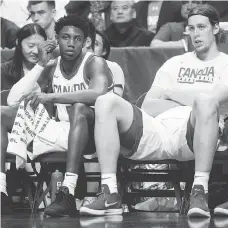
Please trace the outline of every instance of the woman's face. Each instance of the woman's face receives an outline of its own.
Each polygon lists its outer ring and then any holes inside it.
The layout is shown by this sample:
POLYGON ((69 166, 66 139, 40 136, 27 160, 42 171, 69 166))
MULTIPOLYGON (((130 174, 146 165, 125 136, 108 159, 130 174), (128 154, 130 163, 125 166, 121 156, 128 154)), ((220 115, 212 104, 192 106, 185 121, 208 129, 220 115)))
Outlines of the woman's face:
POLYGON ((96 38, 95 43, 94 53, 98 56, 102 56, 103 52, 103 41, 102 37, 98 34, 96 34, 96 38))
POLYGON ((36 64, 37 63, 39 59, 38 58, 38 45, 44 42, 45 41, 44 37, 38 34, 34 34, 22 40, 21 44, 23 57, 24 57, 24 60, 28 61, 28 62, 36 64))

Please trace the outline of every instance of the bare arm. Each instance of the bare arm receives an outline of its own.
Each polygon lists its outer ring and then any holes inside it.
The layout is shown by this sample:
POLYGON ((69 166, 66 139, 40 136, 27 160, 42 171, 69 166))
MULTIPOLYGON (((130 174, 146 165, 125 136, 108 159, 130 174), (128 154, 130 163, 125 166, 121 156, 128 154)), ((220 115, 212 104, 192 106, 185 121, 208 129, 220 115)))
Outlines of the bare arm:
POLYGON ((123 95, 124 88, 125 84, 125 80, 123 71, 122 69, 117 63, 113 62, 112 62, 111 66, 109 63, 108 65, 112 73, 114 81, 114 92, 118 95, 122 97, 123 95))
POLYGON ((167 110, 181 105, 177 102, 169 100, 166 100, 164 96, 165 92, 165 90, 161 88, 157 87, 152 87, 148 92, 146 95, 142 105, 142 109, 148 114, 151 116, 155 117, 163 112, 167 110))
POLYGON ((150 44, 151 47, 164 48, 185 48, 183 41, 184 40, 174 41, 163 41, 155 39, 151 42, 151 46, 150 44))
POLYGON ((183 34, 184 40, 181 39, 177 41, 172 41, 172 33, 174 32, 172 29, 172 23, 166 23, 160 28, 158 32, 155 36, 150 45, 151 47, 162 48, 184 48, 187 52, 188 46, 188 41, 187 37, 184 36, 185 33, 183 34))
POLYGON ((172 100, 179 103, 183 105, 192 106, 197 95, 198 97, 201 93, 211 95, 215 97, 215 98, 218 102, 219 106, 223 105, 226 103, 228 103, 228 88, 226 85, 220 84, 216 84, 209 90, 204 90, 202 87, 198 92, 194 90, 190 91, 183 90, 179 88, 178 89, 174 89, 166 90, 164 95, 166 99, 172 100))
POLYGON ((106 93, 108 89, 108 79, 109 75, 111 79, 111 77, 110 72, 106 63, 105 60, 99 57, 92 57, 94 58, 90 59, 87 65, 85 72, 86 72, 86 76, 90 79, 89 85, 89 89, 80 91, 65 93, 59 93, 43 94, 41 100, 39 100, 39 102, 44 103, 49 103, 47 102, 65 104, 83 103, 89 105, 94 105, 97 98, 99 96, 106 93))

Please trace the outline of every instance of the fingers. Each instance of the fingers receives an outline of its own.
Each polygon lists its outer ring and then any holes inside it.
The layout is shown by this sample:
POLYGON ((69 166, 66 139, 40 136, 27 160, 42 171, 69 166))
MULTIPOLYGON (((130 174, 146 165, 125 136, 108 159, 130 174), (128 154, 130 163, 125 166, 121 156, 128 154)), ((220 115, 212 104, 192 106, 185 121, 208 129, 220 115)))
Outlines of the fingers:
POLYGON ((38 106, 40 102, 40 100, 38 96, 36 94, 31 100, 30 104, 31 108, 35 111, 38 106))
POLYGON ((33 96, 36 94, 32 93, 31 94, 27 96, 24 100, 24 107, 27 107, 28 103, 33 97, 33 96))
POLYGON ((24 106, 27 107, 29 101, 30 101, 30 105, 33 110, 35 111, 39 104, 40 102, 41 104, 41 99, 40 99, 38 94, 37 93, 33 93, 31 94, 26 98, 24 100, 24 106))
POLYGON ((49 53, 53 51, 57 46, 57 45, 56 41, 50 40, 46 40, 46 41, 39 45, 40 50, 42 50, 47 53, 49 53))

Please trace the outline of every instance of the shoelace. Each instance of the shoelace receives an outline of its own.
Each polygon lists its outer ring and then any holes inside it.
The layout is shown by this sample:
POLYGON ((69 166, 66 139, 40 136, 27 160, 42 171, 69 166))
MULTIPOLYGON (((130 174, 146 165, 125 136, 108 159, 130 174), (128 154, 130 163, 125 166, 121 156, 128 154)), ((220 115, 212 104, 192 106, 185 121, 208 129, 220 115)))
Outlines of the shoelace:
POLYGON ((193 192, 195 193, 191 195, 194 197, 196 197, 203 203, 205 203, 205 197, 202 193, 201 195, 201 192, 193 192))
POLYGON ((65 196, 66 196, 64 192, 60 191, 56 193, 56 197, 55 201, 58 203, 61 203, 65 196))
POLYGON ((97 199, 105 199, 105 193, 104 192, 101 192, 96 194, 97 195, 97 199))

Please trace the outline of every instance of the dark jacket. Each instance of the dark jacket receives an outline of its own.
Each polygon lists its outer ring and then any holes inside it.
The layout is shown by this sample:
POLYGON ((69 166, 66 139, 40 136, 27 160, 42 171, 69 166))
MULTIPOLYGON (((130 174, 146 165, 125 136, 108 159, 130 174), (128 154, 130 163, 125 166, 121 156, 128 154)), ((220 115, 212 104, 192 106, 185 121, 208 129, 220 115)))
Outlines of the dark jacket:
POLYGON ((1 47, 4 48, 11 48, 15 47, 16 43, 16 35, 17 33, 20 29, 16 24, 4 18, 0 18, 1 20, 1 47))
POLYGON ((138 27, 135 22, 134 20, 133 20, 130 27, 123 33, 120 33, 116 28, 115 24, 111 24, 111 26, 105 30, 105 34, 109 40, 112 47, 119 47, 138 46, 150 46, 150 44, 155 34, 141 27, 138 27))
POLYGON ((23 71, 22 69, 19 73, 16 69, 15 71, 13 60, 11 59, 1 64, 1 91, 11 89, 13 85, 19 81, 24 75, 23 71))
MULTIPOLYGON (((170 22, 180 22, 184 20, 181 16, 180 11, 181 5, 181 1, 163 1, 160 12, 159 17, 157 24, 157 27, 156 31, 158 31, 163 24, 170 22)), ((141 26, 145 28, 148 28, 147 21, 148 13, 148 9, 150 1, 140 1, 136 3, 136 12, 137 16, 136 17, 137 23, 141 26)))

